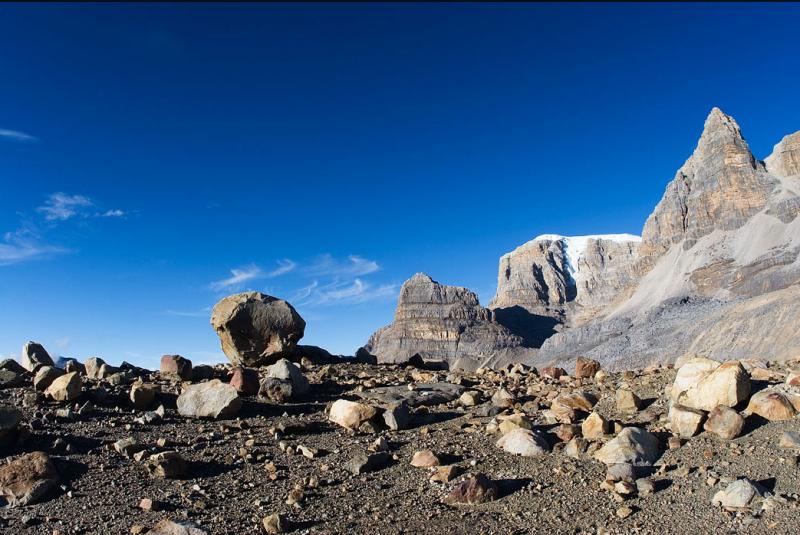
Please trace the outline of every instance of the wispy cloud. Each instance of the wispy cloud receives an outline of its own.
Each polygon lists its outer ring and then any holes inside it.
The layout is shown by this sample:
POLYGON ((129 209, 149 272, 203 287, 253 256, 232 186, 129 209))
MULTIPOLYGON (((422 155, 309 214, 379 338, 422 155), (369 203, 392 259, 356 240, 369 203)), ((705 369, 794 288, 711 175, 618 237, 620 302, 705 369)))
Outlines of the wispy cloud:
POLYGON ((279 267, 265 274, 266 278, 271 278, 279 276, 288 273, 292 271, 297 267, 296 263, 289 259, 283 259, 277 261, 279 267))
POLYGON ((3 138, 15 141, 22 142, 34 142, 39 140, 31 135, 20 131, 8 129, 0 129, 0 138, 3 138))
POLYGON ((295 269, 296 263, 288 259, 278 260, 278 267, 270 271, 265 271, 255 264, 252 264, 230 270, 231 277, 210 283, 210 288, 215 291, 229 290, 234 289, 241 288, 244 283, 254 280, 268 278, 273 278, 287 273, 295 269))
POLYGON ((239 268, 230 269, 231 276, 225 279, 224 279, 210 283, 210 288, 215 291, 219 291, 241 286, 244 283, 259 278, 263 276, 263 271, 257 266, 251 263, 251 265, 239 268))
POLYGON ((68 249, 61 247, 49 245, 42 243, 37 233, 29 225, 17 230, 17 231, 5 233, 0 241, 0 265, 5 265, 17 263, 29 260, 44 258, 53 255, 67 253, 68 249))
POLYGON ((52 222, 65 221, 77 217, 85 218, 98 217, 106 218, 111 217, 116 218, 125 216, 128 213, 120 209, 95 210, 95 204, 89 197, 77 194, 72 195, 61 192, 57 192, 49 195, 43 205, 36 208, 36 210, 44 215, 45 220, 52 222))
POLYGON ((126 214, 127 213, 122 210, 118 209, 111 209, 113 210, 108 210, 100 215, 102 216, 100 217, 122 217, 126 215, 126 214))
POLYGON ((309 275, 316 276, 345 277, 355 277, 373 273, 381 269, 379 265, 376 261, 366 259, 356 255, 349 255, 346 260, 337 260, 329 254, 325 254, 320 256, 310 265, 305 270, 309 275))
POLYGON ((298 305, 313 306, 340 304, 355 304, 394 297, 397 292, 397 284, 389 284, 375 285, 356 277, 353 281, 336 281, 322 286, 316 280, 311 284, 296 291, 294 298, 298 305))
POLYGON ((84 208, 93 206, 93 202, 89 198, 82 195, 69 195, 61 192, 57 192, 49 195, 44 205, 37 208, 37 211, 43 213, 46 220, 51 221, 65 221, 81 213, 84 208))
MULTIPOLYGON (((112 217, 116 218, 128 215, 128 213, 120 209, 98 210, 94 203, 89 197, 76 194, 72 195, 61 192, 49 194, 44 203, 35 209, 42 217, 38 218, 28 217, 20 213, 20 228, 14 231, 5 233, 0 240, 0 265, 6 265, 75 251, 64 247, 52 245, 48 245, 42 237, 40 228, 52 233, 61 223, 77 217, 83 218, 106 217, 112 217), (41 218, 49 224, 41 225, 41 218)), ((0 130, 0 136, 9 136, 8 131, 0 130)))

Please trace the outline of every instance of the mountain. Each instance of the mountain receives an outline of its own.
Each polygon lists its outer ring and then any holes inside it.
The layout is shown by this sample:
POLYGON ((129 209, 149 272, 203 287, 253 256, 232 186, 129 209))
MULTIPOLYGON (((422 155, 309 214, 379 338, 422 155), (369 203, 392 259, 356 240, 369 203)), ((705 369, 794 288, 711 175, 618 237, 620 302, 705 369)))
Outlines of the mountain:
POLYGON ((362 349, 378 357, 378 362, 389 363, 405 362, 417 355, 428 361, 445 361, 449 366, 465 369, 475 369, 498 355, 503 355, 508 360, 520 360, 531 356, 523 347, 523 340, 497 321, 492 311, 480 305, 477 295, 466 288, 442 285, 423 273, 417 273, 402 285, 393 323, 376 331, 362 349))
MULTIPOLYGON (((695 150, 667 186, 663 196, 643 226, 642 235, 540 236, 500 258, 497 293, 487 310, 467 299, 473 313, 455 323, 437 313, 410 314, 404 285, 394 323, 372 336, 385 341, 368 344, 381 361, 400 361, 419 350, 455 364, 481 362, 497 365, 521 359, 529 364, 571 366, 579 355, 595 358, 609 368, 626 369, 697 355, 720 359, 745 358, 782 359, 800 355, 800 298, 800 132, 784 137, 764 161, 754 157, 735 119, 714 108, 707 118, 695 150)), ((416 294, 413 311, 440 311, 444 303, 437 292, 416 294)), ((462 287, 458 296, 475 295, 462 287)))
POLYGON ((668 185, 664 195, 644 225, 634 267, 635 279, 589 321, 557 334, 545 341, 533 361, 567 364, 580 354, 596 358, 610 367, 627 368, 674 360, 682 356, 697 355, 720 359, 744 358, 785 359, 800 354, 800 324, 790 319, 799 311, 800 243, 800 132, 784 138, 763 162, 753 156, 735 120, 715 107, 708 117, 696 149, 668 185))

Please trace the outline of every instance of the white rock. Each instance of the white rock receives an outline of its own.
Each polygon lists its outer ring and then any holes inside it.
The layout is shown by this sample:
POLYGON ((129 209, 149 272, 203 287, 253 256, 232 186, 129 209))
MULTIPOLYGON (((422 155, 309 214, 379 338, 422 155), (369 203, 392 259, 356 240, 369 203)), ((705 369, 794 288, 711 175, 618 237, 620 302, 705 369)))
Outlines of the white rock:
POLYGON ((527 457, 541 455, 548 451, 549 447, 546 441, 540 436, 534 432, 523 428, 515 428, 504 435, 497 441, 496 445, 509 453, 515 454, 527 457))
POLYGON ((626 427, 616 437, 607 443, 594 454, 594 458, 608 465, 624 463, 630 463, 637 466, 650 466, 660 457, 660 446, 657 438, 642 428, 632 427, 626 427))

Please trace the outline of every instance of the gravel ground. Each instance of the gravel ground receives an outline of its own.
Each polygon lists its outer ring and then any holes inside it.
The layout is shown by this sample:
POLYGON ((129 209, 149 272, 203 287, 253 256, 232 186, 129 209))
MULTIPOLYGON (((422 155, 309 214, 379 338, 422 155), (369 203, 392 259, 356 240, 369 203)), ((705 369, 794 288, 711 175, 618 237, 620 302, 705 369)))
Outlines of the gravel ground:
MULTIPOLYGON (((800 533, 800 471, 796 452, 777 447, 781 431, 800 431, 800 419, 759 425, 749 422, 745 435, 729 442, 703 433, 674 450, 666 450, 658 464, 652 468, 655 493, 618 503, 610 492, 600 489, 607 468, 587 455, 577 460, 565 455, 555 435, 547 434, 555 450, 542 456, 523 458, 506 453, 494 446, 497 436, 485 433, 485 424, 491 422, 488 403, 464 410, 457 402, 417 410, 411 430, 352 433, 327 421, 326 406, 340 396, 355 400, 354 391, 369 386, 406 384, 426 373, 443 382, 447 373, 341 363, 309 370, 313 393, 300 403, 274 404, 249 398, 236 420, 204 421, 181 418, 173 408, 179 385, 151 377, 163 387, 159 400, 167 407, 165 419, 147 426, 133 421, 142 414, 123 403, 97 404, 95 412, 72 421, 52 418, 57 405, 42 402, 24 407, 22 399, 31 386, 0 390, 0 402, 20 408, 32 430, 28 441, 9 455, 37 450, 51 454, 65 484, 42 503, 0 511, 0 534, 125 534, 137 526, 153 527, 160 519, 190 520, 212 534, 264 533, 261 520, 274 512, 286 515, 293 533, 500 533, 800 533), (445 506, 440 500, 461 477, 448 484, 429 482, 431 471, 408 465, 413 452, 429 448, 446 463, 461 466, 464 475, 481 472, 499 483, 500 498, 481 505, 445 506), (167 439, 190 463, 188 479, 152 479, 141 463, 116 453, 108 445, 130 436, 158 452, 157 439, 167 439), (746 476, 786 499, 771 511, 730 513, 712 505, 711 498, 724 484, 708 484, 710 474, 722 479, 746 476), (354 455, 365 450, 380 434, 387 439, 395 459, 388 468, 353 476, 344 467, 354 455), (138 507, 144 497, 164 503, 161 511, 144 511, 138 507), (290 452, 300 444, 320 450, 314 459, 290 452), (287 496, 296 487, 303 489, 303 499, 295 506, 286 504, 287 496), (622 504, 634 511, 625 519, 616 514, 622 504), (277 468, 271 478, 268 463, 277 468)), ((577 388, 598 396, 597 411, 622 423, 645 425, 666 442, 662 416, 668 408, 663 389, 674 380, 674 370, 664 369, 626 378, 614 373, 603 387, 590 382, 577 388), (650 405, 633 415, 616 413, 614 391, 624 381, 650 405)), ((517 400, 542 431, 552 430, 539 411, 554 392, 576 390, 552 380, 538 396, 519 394, 517 400)), ((513 393, 520 380, 493 374, 467 377, 489 393, 502 381, 513 393)))

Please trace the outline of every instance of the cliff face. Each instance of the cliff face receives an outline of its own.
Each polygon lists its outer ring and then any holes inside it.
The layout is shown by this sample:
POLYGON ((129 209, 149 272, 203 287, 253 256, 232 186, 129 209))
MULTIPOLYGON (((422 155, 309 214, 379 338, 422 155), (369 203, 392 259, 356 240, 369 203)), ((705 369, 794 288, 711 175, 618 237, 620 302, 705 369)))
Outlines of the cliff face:
MULTIPOLYGON (((466 288, 442 285, 423 273, 418 273, 404 283, 401 289, 393 323, 377 331, 371 336, 364 349, 384 363, 406 362, 416 354, 425 360, 444 361, 454 367, 473 369, 500 354, 512 353, 522 346, 523 340, 497 322, 491 310, 480 306, 477 296, 466 288)), ((525 357, 523 350, 514 360, 525 357)))
POLYGON ((685 355, 700 355, 719 359, 753 357, 778 359, 800 354, 800 304, 796 297, 800 287, 800 147, 800 132, 784 137, 763 162, 753 156, 736 121, 715 107, 707 118, 696 148, 668 185, 663 196, 644 225, 641 239, 627 234, 573 237, 544 234, 500 258, 497 293, 488 309, 480 307, 474 294, 465 289, 442 286, 419 274, 403 286, 394 323, 374 334, 368 346, 385 361, 401 361, 418 352, 455 363, 464 358, 494 364, 523 359, 534 365, 555 364, 570 366, 578 355, 589 356, 612 368, 638 368, 656 362, 669 362, 685 355))
POLYGON ((578 324, 595 315, 610 302, 614 301, 635 280, 635 266, 640 239, 636 236, 625 234, 570 237, 551 235, 540 236, 500 258, 496 296, 490 304, 490 308, 500 311, 518 306, 533 314, 549 317, 567 325, 578 324))
POLYGON ((633 283, 600 309, 591 321, 559 333, 544 342, 535 361, 568 363, 579 355, 594 356, 613 368, 640 367, 653 362, 668 362, 687 354, 707 356, 720 359, 751 357, 781 359, 800 352, 800 324, 788 319, 799 310, 795 297, 800 279, 800 165, 800 132, 785 137, 763 162, 753 156, 736 122, 716 108, 709 115, 696 149, 666 188, 665 194, 644 226, 635 261, 633 283))
POLYGON ((701 238, 716 230, 726 231, 739 228, 747 222, 749 218, 764 208, 779 180, 767 172, 765 165, 753 156, 735 120, 715 107, 706 120, 702 134, 692 155, 678 171, 661 200, 645 223, 642 233, 642 246, 641 255, 651 263, 675 244, 680 244, 684 250, 688 250, 701 238))

